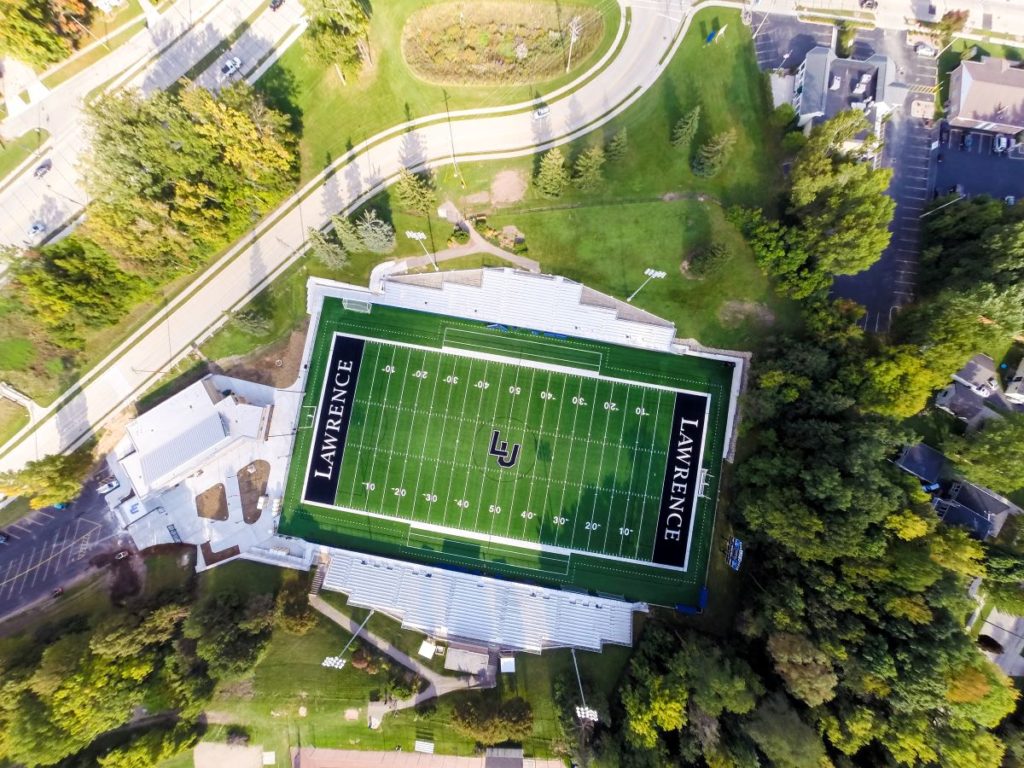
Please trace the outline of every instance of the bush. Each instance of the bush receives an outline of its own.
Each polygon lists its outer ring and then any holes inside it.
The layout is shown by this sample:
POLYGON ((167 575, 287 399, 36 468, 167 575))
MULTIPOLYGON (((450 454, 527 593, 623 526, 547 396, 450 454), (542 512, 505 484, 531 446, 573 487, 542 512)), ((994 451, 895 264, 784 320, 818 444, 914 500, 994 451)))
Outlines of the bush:
POLYGON ((467 244, 470 240, 469 232, 459 227, 456 227, 451 238, 456 244, 462 245, 467 244))
POLYGON ((521 741, 529 736, 533 727, 533 717, 532 710, 528 702, 521 698, 515 698, 502 702, 491 695, 476 694, 463 699, 454 707, 452 723, 456 730, 484 745, 491 745, 509 741, 521 741))
POLYGON ((728 252, 725 246, 720 243, 711 243, 705 247, 697 249, 691 254, 688 265, 690 273, 698 277, 704 277, 718 270, 728 258, 728 252))
POLYGON ((277 625, 292 634, 303 635, 310 631, 317 624, 317 615, 309 605, 307 581, 296 572, 286 571, 283 577, 283 582, 275 602, 275 617, 277 625))

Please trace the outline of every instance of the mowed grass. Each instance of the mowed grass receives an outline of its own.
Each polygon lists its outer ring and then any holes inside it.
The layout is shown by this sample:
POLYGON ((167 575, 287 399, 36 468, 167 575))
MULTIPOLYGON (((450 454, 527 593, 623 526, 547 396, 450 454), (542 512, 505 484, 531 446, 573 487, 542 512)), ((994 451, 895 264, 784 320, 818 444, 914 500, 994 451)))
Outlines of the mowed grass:
POLYGON ((41 130, 31 130, 12 140, 6 141, 4 146, 0 148, 0 186, 2 186, 2 180, 22 163, 46 141, 49 135, 47 131, 41 130))
MULTIPOLYGON (((577 74, 561 75, 542 83, 514 82, 502 85, 478 86, 440 86, 420 80, 411 73, 402 57, 401 38, 405 22, 414 11, 437 3, 421 0, 394 0, 374 4, 370 32, 373 62, 361 76, 342 82, 334 68, 310 63, 300 42, 290 48, 256 84, 272 104, 293 116, 301 130, 301 173, 303 181, 308 180, 349 149, 377 133, 408 120, 429 115, 444 115, 447 110, 489 107, 532 100, 572 79, 577 74)), ((604 35, 591 55, 579 58, 574 70, 584 71, 610 46, 619 25, 619 6, 608 0, 579 0, 578 4, 596 8, 604 17, 604 35)), ((533 0, 546 5, 553 4, 553 0, 533 0)))
POLYGON ((22 428, 29 423, 29 415, 27 410, 22 406, 6 398, 0 397, 0 444, 5 442, 22 428))

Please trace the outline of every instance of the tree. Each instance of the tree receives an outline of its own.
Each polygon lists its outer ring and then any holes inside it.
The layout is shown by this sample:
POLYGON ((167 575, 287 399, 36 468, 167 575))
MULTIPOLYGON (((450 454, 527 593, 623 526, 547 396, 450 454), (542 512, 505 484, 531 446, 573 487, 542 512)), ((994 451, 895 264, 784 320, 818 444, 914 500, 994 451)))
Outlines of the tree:
POLYGON ((355 226, 364 250, 374 253, 386 254, 392 252, 396 246, 395 232, 392 226, 378 217, 376 211, 368 208, 355 226))
POLYGON ((304 635, 317 625, 317 615, 309 605, 308 586, 305 580, 297 572, 287 571, 282 579, 282 583, 277 595, 275 603, 275 613, 277 624, 292 634, 304 635))
POLYGON ((349 254, 363 251, 363 243, 354 223, 347 217, 336 215, 331 218, 333 228, 336 236, 342 248, 349 254))
POLYGON ((93 199, 88 220, 81 231, 125 267, 145 273, 152 278, 165 279, 189 272, 244 230, 292 189, 296 174, 295 138, 290 132, 288 117, 268 108, 259 95, 246 83, 236 83, 215 94, 187 84, 177 91, 158 91, 147 98, 136 91, 119 91, 92 104, 87 113, 92 139, 85 170, 85 184, 93 199))
POLYGON ((914 415, 924 408, 930 395, 945 379, 938 380, 928 368, 917 350, 910 346, 887 346, 877 355, 868 360, 865 367, 865 382, 859 394, 859 403, 866 410, 898 418, 904 418, 914 415))
POLYGON ((713 242, 697 249, 691 254, 688 264, 688 271, 696 277, 705 277, 718 271, 727 260, 729 253, 724 244, 720 242, 713 242))
POLYGON ((967 437, 953 439, 946 451, 959 471, 972 481, 1005 495, 1012 494, 1024 487, 1024 414, 1007 414, 1004 418, 987 422, 982 430, 967 437))
POLYGON ((732 148, 736 140, 736 135, 733 128, 714 136, 702 145, 692 163, 692 169, 695 175, 707 178, 717 175, 728 160, 732 148))
POLYGON ((531 734, 533 726, 533 713, 529 703, 519 697, 503 701, 494 696, 476 694, 463 699, 454 707, 452 715, 452 725, 458 731, 484 745, 497 744, 508 741, 521 741, 531 734))
POLYGON ((309 19, 309 25, 303 37, 304 46, 307 54, 312 60, 321 65, 335 65, 343 77, 354 74, 358 71, 363 61, 369 59, 369 47, 367 39, 369 20, 363 5, 357 0, 302 0, 309 19))
POLYGON ((216 677, 240 672, 249 668, 255 663, 270 637, 274 619, 273 595, 261 594, 245 597, 235 591, 225 591, 211 596, 194 608, 184 626, 184 635, 195 641, 195 653, 206 665, 212 675, 216 677))
POLYGON ((774 633, 769 636, 768 648, 777 672, 784 681, 790 693, 811 707, 817 706, 830 700, 834 697, 838 679, 827 656, 806 637, 791 633, 774 633))
POLYGON ((606 148, 605 153, 609 161, 615 162, 624 158, 628 150, 628 138, 627 129, 623 127, 613 135, 606 148))
POLYGON ((745 727, 746 732, 754 741, 760 750, 776 768, 820 768, 827 763, 826 753, 820 738, 813 728, 803 721, 782 693, 775 693, 763 701, 745 727))
POLYGON ((428 180, 422 176, 413 173, 404 167, 400 172, 398 179, 392 187, 392 191, 400 207, 406 211, 420 215, 426 215, 432 208, 436 200, 434 192, 428 180))
POLYGON ((62 36, 51 12, 51 5, 45 0, 4 0, 0 5, 0 55, 6 55, 42 69, 67 57, 71 51, 70 41, 62 36))
POLYGON ((604 149, 598 145, 589 148, 580 154, 575 164, 574 181, 579 190, 592 191, 598 188, 603 181, 602 169, 605 162, 604 149))
POLYGON ((550 198, 556 198, 560 196, 569 181, 569 175, 565 165, 565 160, 561 151, 557 148, 553 148, 542 156, 534 182, 541 194, 550 198))
POLYGON ((342 269, 348 262, 348 256, 344 248, 331 240, 322 232, 318 229, 310 227, 308 231, 308 243, 314 257, 328 268, 336 270, 342 269))
POLYGON ((0 473, 0 493, 10 496, 23 496, 29 498, 31 508, 38 509, 72 501, 80 494, 85 477, 94 462, 91 444, 68 454, 53 454, 28 463, 21 470, 0 473))
POLYGON ((671 141, 673 146, 682 154, 688 154, 693 140, 695 137, 699 127, 701 109, 700 105, 697 105, 685 115, 679 119, 673 129, 671 141))

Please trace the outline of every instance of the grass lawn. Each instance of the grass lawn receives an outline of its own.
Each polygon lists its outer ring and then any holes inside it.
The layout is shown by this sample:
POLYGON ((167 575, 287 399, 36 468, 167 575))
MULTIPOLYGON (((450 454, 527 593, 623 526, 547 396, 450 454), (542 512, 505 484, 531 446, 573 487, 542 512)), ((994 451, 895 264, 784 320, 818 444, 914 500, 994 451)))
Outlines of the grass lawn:
POLYGON ((12 500, 0 509, 0 529, 15 522, 31 512, 27 498, 19 497, 12 500))
POLYGON ((48 139, 49 133, 44 130, 31 130, 17 138, 6 142, 6 146, 0 148, 0 181, 4 178, 22 163, 48 139))
POLYGON ((28 411, 22 406, 6 398, 0 398, 0 444, 4 443, 26 425, 29 421, 28 411))
MULTIPOLYGON (((571 75, 563 75, 543 83, 496 86, 442 86, 425 83, 412 75, 402 58, 400 41, 405 21, 415 11, 437 0, 394 0, 374 4, 370 31, 373 65, 358 78, 343 84, 333 68, 312 64, 306 58, 302 44, 293 45, 256 84, 274 106, 292 114, 301 128, 302 180, 308 180, 353 146, 381 131, 407 120, 434 114, 443 114, 446 109, 483 108, 531 100, 569 81, 599 58, 612 43, 619 24, 618 4, 592 0, 580 0, 580 4, 599 8, 604 18, 604 37, 592 54, 579 59, 571 75)), ((537 0, 548 4, 553 0, 537 0)))

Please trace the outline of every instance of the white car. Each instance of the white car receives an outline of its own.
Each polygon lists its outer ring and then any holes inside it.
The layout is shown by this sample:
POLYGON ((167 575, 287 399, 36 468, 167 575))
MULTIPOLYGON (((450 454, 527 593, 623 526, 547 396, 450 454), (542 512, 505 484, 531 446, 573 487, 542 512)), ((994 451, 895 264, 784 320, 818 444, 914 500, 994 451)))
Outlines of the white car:
POLYGON ((239 57, 232 57, 223 64, 220 71, 223 77, 229 77, 240 70, 242 62, 239 57))
POLYGON ((1011 142, 1010 137, 1004 134, 997 134, 994 140, 993 148, 996 153, 1002 153, 1009 149, 1011 142))
POLYGON ((1013 206, 1017 203, 1016 197, 1012 195, 1009 195, 1004 198, 1004 203, 1009 206, 1013 206))
POLYGON ((541 120, 547 117, 550 113, 550 107, 546 106, 542 106, 537 109, 533 112, 533 120, 541 120))
POLYGON ((98 486, 97 490, 101 495, 105 495, 119 488, 119 482, 114 478, 109 478, 100 485, 98 486))
POLYGON ((36 241, 40 235, 44 234, 46 230, 46 225, 41 221, 34 221, 28 229, 26 234, 29 241, 32 242, 36 241))
POLYGON ((835 91, 839 90, 841 86, 842 81, 840 75, 833 75, 830 86, 830 90, 835 91))
POLYGON ((938 51, 933 47, 925 43, 917 43, 914 47, 915 52, 918 56, 928 58, 934 58, 938 55, 938 51))

